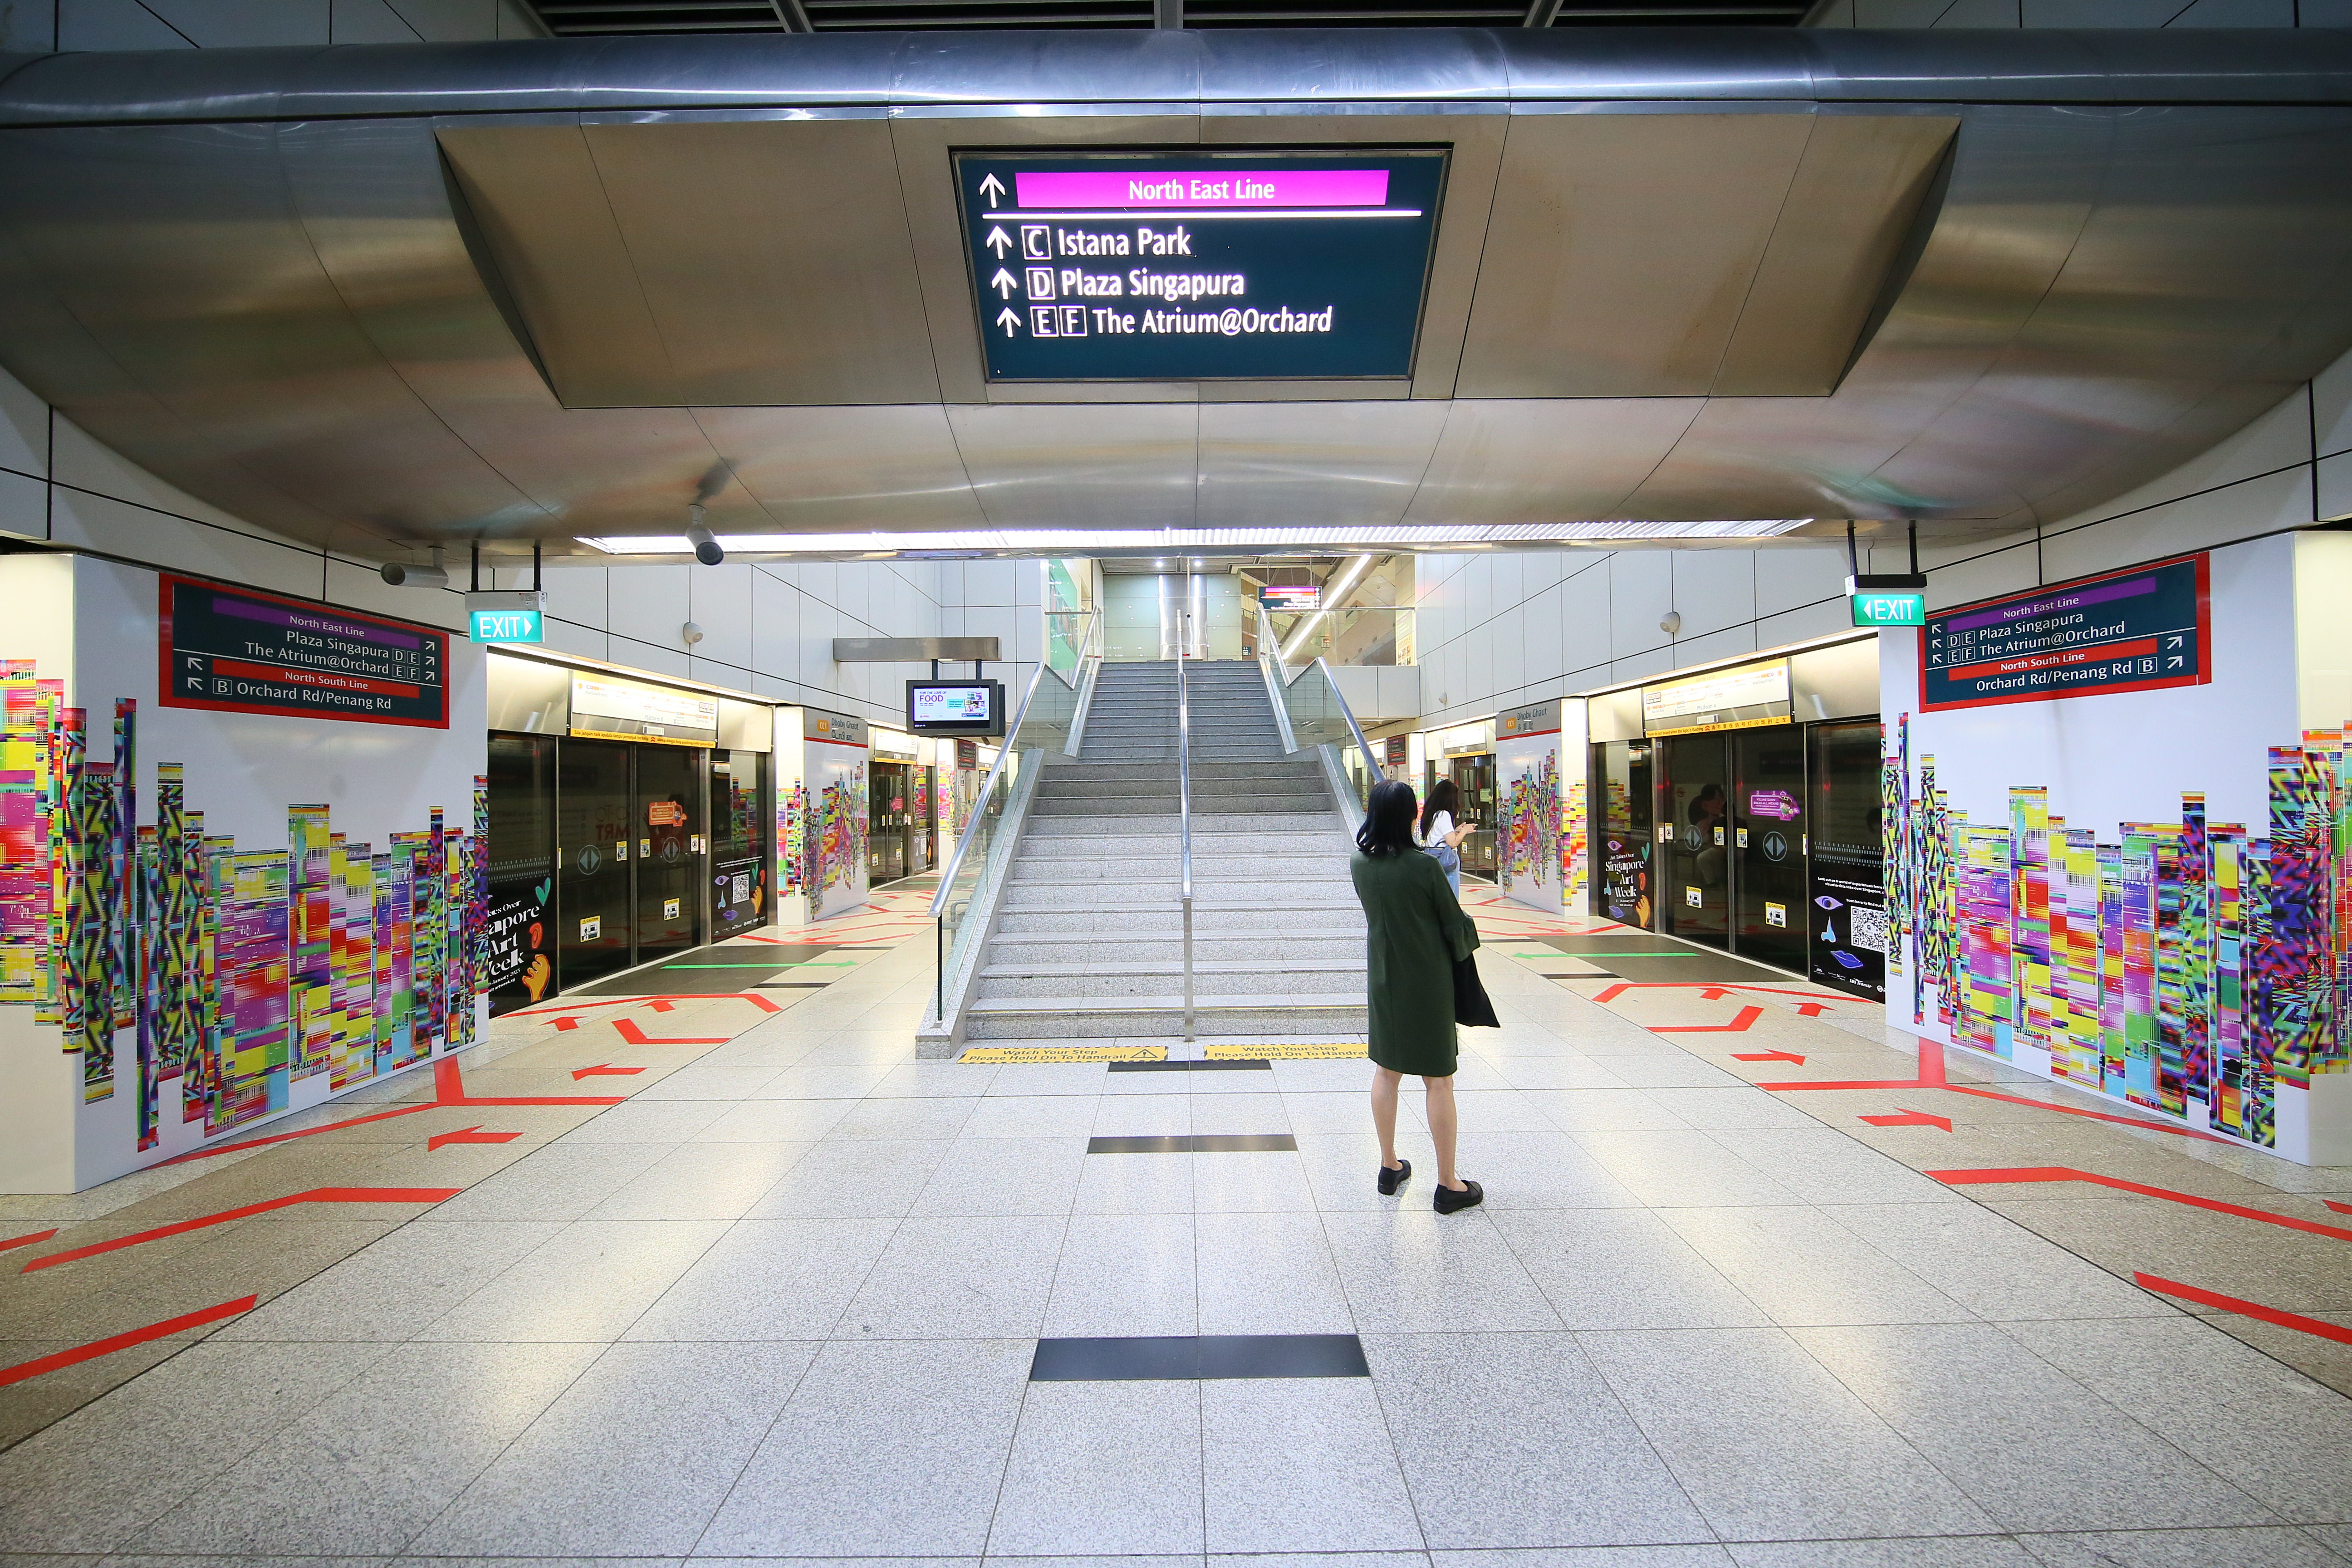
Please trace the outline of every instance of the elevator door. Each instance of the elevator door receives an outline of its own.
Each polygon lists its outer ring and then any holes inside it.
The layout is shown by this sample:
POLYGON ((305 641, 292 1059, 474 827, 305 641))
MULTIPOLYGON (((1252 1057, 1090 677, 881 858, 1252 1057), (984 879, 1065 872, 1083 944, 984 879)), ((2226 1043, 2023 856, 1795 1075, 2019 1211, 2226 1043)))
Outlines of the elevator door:
POLYGON ((1732 736, 1736 773, 1731 805, 1735 869, 1736 949, 1742 956, 1801 973, 1807 969, 1806 842, 1810 818, 1804 736, 1801 727, 1787 725, 1742 730, 1732 736))
POLYGON ((631 859, 635 847, 630 745, 566 738, 559 742, 557 796, 559 871, 557 963, 560 985, 567 991, 628 966, 632 962, 631 859))
POLYGON ((907 847, 910 766, 904 763, 878 761, 872 763, 869 786, 868 842, 870 885, 881 885, 908 876, 907 847))
POLYGON ((636 962, 643 963, 681 952, 700 943, 706 857, 703 851, 702 766, 705 752, 682 746, 642 745, 635 747, 635 807, 633 824, 638 838, 632 850, 636 868, 636 962))
POLYGON ((1728 948, 1731 931, 1732 829, 1730 805, 1729 743, 1725 734, 1663 738, 1659 742, 1662 817, 1658 825, 1663 858, 1657 897, 1664 932, 1712 946, 1728 948))

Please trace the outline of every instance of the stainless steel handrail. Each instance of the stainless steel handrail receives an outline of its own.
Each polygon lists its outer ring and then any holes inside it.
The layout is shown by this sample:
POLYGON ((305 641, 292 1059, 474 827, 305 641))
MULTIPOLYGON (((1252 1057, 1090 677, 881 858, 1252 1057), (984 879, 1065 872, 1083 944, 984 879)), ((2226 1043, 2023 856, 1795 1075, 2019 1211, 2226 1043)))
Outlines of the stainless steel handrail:
POLYGON ((1189 639, 1189 626, 1177 642, 1177 666, 1179 701, 1180 861, 1181 865, 1180 900, 1181 908, 1182 954, 1183 1039, 1189 1043, 1195 1038, 1195 1001, 1193 946, 1193 877, 1190 807, 1189 757, 1190 750, 1189 700, 1185 644, 1189 639))
POLYGON ((1318 655, 1310 668, 1321 667, 1327 681, 1330 684, 1333 698, 1361 752, 1369 771, 1368 775, 1370 782, 1378 783, 1383 775, 1368 741, 1341 692, 1327 661, 1318 655))
MULTIPOLYGON (((956 876, 984 818, 985 808, 1014 749, 1013 742, 1027 715, 1043 676, 1051 665, 1041 658, 1024 693, 1022 700, 998 747, 999 754, 973 801, 972 814, 941 874, 940 885, 927 912, 934 919, 941 917, 947 909, 956 876)), ((1088 612, 1091 617, 1087 642, 1091 644, 1094 625, 1098 624, 1100 612, 1088 612)))

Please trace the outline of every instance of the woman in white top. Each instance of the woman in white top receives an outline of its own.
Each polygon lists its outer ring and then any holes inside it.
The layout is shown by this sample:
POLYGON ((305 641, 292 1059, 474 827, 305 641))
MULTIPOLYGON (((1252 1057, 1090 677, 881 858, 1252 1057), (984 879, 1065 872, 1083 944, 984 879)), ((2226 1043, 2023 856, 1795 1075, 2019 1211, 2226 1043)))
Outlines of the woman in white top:
POLYGON ((1460 891, 1460 859, 1457 847, 1475 828, 1475 824, 1455 825, 1460 807, 1459 791, 1451 778, 1440 778, 1433 785, 1420 817, 1418 839, 1423 851, 1439 861, 1457 899, 1460 891))

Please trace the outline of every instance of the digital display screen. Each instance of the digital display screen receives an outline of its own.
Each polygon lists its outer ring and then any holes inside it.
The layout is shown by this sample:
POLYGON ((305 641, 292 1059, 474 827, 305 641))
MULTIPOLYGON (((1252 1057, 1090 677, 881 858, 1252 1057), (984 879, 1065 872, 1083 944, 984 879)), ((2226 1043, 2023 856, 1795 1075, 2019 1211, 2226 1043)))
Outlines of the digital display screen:
POLYGON ((1003 695, 1002 683, 991 681, 908 681, 908 727, 916 733, 947 733, 992 736, 1001 732, 1003 695))
POLYGON ((1191 147, 1154 153, 1032 154, 999 152, 958 153, 954 162, 989 380, 1148 381, 1409 378, 1448 160, 1443 150, 1247 151, 1191 147))

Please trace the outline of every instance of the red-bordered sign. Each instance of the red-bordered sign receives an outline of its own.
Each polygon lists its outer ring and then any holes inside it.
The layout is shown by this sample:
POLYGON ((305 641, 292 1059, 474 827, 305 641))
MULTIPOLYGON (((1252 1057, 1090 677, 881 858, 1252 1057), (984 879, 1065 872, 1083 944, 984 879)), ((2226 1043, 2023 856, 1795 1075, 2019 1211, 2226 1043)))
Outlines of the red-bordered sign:
POLYGON ((2209 683, 2212 678, 2209 556, 2200 552, 1937 612, 1919 633, 1920 706, 1927 711, 2173 688, 2209 683))
POLYGON ((303 600, 165 574, 159 577, 159 694, 163 707, 264 714, 447 729, 448 635, 435 628, 303 600))

